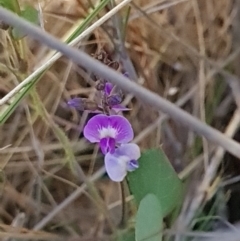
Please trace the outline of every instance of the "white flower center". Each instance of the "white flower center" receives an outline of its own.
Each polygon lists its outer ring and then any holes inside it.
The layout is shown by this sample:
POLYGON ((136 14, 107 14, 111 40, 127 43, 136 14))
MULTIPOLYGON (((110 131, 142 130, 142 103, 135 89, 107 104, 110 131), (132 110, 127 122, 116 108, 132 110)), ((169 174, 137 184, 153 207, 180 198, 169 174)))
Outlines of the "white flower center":
POLYGON ((106 127, 108 128, 102 127, 104 128, 99 129, 100 137, 100 139, 107 137, 115 138, 117 133, 117 130, 114 128, 110 126, 106 127))

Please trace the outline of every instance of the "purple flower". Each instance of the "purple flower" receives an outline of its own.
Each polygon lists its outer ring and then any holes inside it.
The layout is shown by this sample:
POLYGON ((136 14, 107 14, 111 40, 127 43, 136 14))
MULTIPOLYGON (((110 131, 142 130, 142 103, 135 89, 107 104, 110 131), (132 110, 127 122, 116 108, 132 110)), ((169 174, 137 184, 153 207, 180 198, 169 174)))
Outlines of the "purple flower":
POLYGON ((116 115, 108 116, 103 114, 99 114, 91 118, 86 125, 83 132, 86 139, 87 139, 92 143, 99 143, 103 154, 110 152, 110 153, 114 153, 116 144, 124 144, 130 142, 133 138, 133 130, 130 123, 129 122, 125 117, 116 115))
POLYGON ((133 171, 139 167, 138 160, 141 154, 140 153, 140 149, 137 144, 130 143, 128 144, 124 144, 117 148, 114 153, 107 153, 105 157, 105 167, 107 172, 110 179, 114 181, 119 182, 123 180, 127 173, 127 171, 133 171))
POLYGON ((105 83, 104 91, 107 96, 109 96, 110 95, 112 90, 114 86, 112 83, 108 82, 105 83))
POLYGON ((81 111, 84 111, 85 108, 83 99, 81 98, 72 98, 74 99, 70 99, 67 103, 67 105, 81 111))
POLYGON ((121 105, 121 103, 123 100, 123 96, 121 91, 116 88, 117 87, 112 84, 113 83, 107 82, 106 81, 104 89, 104 93, 107 99, 107 104, 109 107, 111 111, 109 112, 112 114, 117 114, 122 111, 127 111, 131 109, 124 107, 126 106, 121 105))

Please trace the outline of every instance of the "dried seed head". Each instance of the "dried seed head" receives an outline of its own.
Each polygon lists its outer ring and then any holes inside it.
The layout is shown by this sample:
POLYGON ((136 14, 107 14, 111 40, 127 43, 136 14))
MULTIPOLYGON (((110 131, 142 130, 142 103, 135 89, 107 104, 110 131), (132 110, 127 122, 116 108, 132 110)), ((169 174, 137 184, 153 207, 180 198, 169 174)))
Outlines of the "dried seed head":
POLYGON ((8 24, 3 22, 4 21, 0 21, 0 29, 7 30, 8 30, 9 26, 8 24))
POLYGON ((100 80, 96 82, 96 84, 95 88, 99 91, 103 91, 105 87, 105 82, 100 80))
POLYGON ((119 68, 119 63, 117 61, 113 61, 109 63, 108 66, 109 67, 115 70, 118 70, 119 68))

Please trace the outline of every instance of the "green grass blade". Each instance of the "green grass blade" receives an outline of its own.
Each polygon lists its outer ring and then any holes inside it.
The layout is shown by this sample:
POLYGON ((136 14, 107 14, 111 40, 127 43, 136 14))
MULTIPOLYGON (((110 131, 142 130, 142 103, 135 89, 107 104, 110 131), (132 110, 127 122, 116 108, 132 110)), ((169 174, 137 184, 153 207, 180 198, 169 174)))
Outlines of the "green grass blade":
POLYGON ((18 1, 19 0, 0 0, 0 6, 1 6, 9 10, 18 14, 20 14, 20 7, 18 1))
POLYGON ((36 77, 33 81, 23 88, 22 87, 21 91, 16 94, 13 98, 13 100, 9 106, 6 107, 8 108, 4 108, 3 112, 0 117, 0 124, 6 123, 5 122, 17 107, 22 99, 29 93, 32 88, 42 76, 45 72, 44 70, 43 72, 36 77))
MULTIPOLYGON (((9 106, 2 108, 4 109, 0 111, 0 124, 3 124, 9 117, 17 107, 22 99, 30 92, 33 86, 35 86, 38 81, 51 66, 47 66, 46 69, 42 71, 39 75, 34 77, 30 83, 26 86, 25 86, 13 97, 9 106)), ((87 28, 87 27, 107 4, 110 0, 103 0, 92 11, 82 22, 74 31, 65 41, 66 44, 68 44, 73 40, 87 28)))
POLYGON ((111 0, 102 0, 97 7, 92 10, 92 11, 86 18, 83 22, 74 32, 74 33, 67 38, 66 43, 70 43, 73 40, 87 28, 87 27, 99 13, 109 2, 111 0))

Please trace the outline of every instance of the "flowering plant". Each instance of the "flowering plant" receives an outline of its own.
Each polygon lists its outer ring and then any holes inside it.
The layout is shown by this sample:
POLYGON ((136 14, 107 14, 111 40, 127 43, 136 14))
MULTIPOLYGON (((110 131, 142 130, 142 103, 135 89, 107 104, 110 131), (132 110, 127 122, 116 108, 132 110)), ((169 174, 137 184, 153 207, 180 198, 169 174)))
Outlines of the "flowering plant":
POLYGON ((134 135, 132 127, 129 121, 124 117, 120 115, 121 111, 130 110, 121 104, 123 100, 123 95, 121 90, 108 81, 100 79, 98 80, 96 85, 97 93, 95 102, 82 98, 74 98, 68 101, 68 105, 81 111, 86 110, 97 114, 90 119, 85 126, 83 133, 85 138, 92 143, 98 143, 102 152, 105 156, 104 158, 106 171, 111 180, 118 182, 123 181, 128 171, 133 172, 138 166, 138 160, 140 156, 140 148, 135 144, 129 142, 133 140, 134 135))
MULTIPOLYGON (((167 158, 161 150, 147 150, 141 154, 139 146, 131 142, 135 136, 131 124, 126 118, 122 116, 122 111, 130 110, 122 105, 123 97, 123 92, 107 80, 103 79, 98 79, 96 83, 96 94, 94 102, 84 98, 74 98, 68 101, 68 105, 80 111, 88 111, 95 114, 87 122, 83 130, 84 137, 90 142, 98 144, 102 153, 104 154, 104 161, 106 172, 111 180, 117 182, 122 182, 127 175, 129 189, 135 200, 138 207, 138 211, 136 217, 135 231, 133 240, 146 240, 150 237, 157 241, 162 241, 162 233, 164 218, 172 214, 174 210, 178 210, 182 202, 183 186, 167 158)), ((124 207, 125 203, 124 185, 121 185, 122 191, 122 203, 123 207, 122 217, 123 223, 127 214, 124 207)), ((127 235, 132 236, 132 229, 128 229, 127 235)), ((104 60, 107 65, 112 65, 108 61, 104 60)), ((113 64, 115 67, 119 65, 113 64)))

